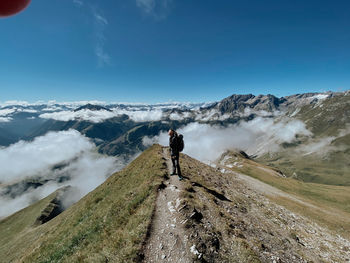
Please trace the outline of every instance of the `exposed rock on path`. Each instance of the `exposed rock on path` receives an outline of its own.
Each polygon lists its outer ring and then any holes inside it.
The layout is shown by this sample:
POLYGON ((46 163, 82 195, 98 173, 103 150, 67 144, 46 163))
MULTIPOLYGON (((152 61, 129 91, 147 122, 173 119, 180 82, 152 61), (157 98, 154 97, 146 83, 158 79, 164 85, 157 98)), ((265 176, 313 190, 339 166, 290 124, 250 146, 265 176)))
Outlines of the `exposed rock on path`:
MULTIPOLYGON (((289 199, 304 205, 308 208, 317 209, 314 205, 243 174, 235 173, 230 171, 222 172, 220 167, 212 168, 184 154, 181 157, 181 165, 185 179, 179 183, 178 176, 172 176, 165 180, 158 194, 155 212, 149 237, 145 246, 144 262, 248 262, 290 262, 294 263, 305 262, 350 262, 350 241, 317 224, 308 218, 293 212, 274 202, 269 196, 277 196, 289 199)), ((163 148, 163 157, 169 167, 171 166, 167 151, 163 148)))
POLYGON ((183 191, 182 183, 179 181, 178 176, 170 176, 171 161, 170 160, 167 148, 163 148, 163 157, 166 161, 169 171, 169 179, 165 181, 163 187, 161 187, 158 194, 155 213, 151 227, 150 236, 146 243, 144 256, 145 254, 144 262, 192 262, 190 252, 190 247, 188 243, 188 238, 185 233, 183 225, 186 221, 180 212, 183 205, 180 196, 180 192, 183 191))

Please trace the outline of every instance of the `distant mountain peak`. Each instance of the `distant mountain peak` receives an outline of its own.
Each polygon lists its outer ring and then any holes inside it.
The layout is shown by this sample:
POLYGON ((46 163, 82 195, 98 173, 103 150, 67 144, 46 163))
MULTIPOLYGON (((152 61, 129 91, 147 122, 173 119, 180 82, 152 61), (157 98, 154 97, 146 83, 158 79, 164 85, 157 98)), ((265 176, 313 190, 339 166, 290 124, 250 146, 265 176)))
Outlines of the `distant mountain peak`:
POLYGON ((227 113, 237 111, 244 111, 244 109, 248 107, 253 109, 271 111, 278 110, 279 106, 286 100, 283 98, 278 98, 270 94, 266 95, 260 95, 256 96, 251 94, 240 95, 234 94, 230 96, 211 106, 212 108, 215 107, 222 113, 227 113))
POLYGON ((73 111, 76 112, 81 110, 85 110, 98 111, 103 110, 107 111, 112 112, 111 110, 105 107, 98 105, 94 105, 89 103, 76 109, 73 111))

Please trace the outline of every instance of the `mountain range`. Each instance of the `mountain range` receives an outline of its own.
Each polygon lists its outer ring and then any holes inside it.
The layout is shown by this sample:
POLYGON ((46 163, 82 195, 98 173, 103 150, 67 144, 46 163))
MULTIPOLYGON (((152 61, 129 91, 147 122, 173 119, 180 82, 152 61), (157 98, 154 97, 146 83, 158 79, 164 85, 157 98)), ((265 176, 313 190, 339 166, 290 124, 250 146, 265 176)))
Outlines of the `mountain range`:
MULTIPOLYGON (((308 138, 300 137, 292 142, 286 141, 279 142, 284 148, 289 147, 286 152, 290 153, 301 145, 311 141, 315 144, 322 143, 322 139, 328 140, 334 150, 339 144, 347 146, 344 150, 345 155, 332 151, 324 158, 330 162, 337 162, 338 157, 346 167, 344 160, 348 157, 350 112, 349 99, 350 93, 346 92, 308 93, 278 98, 272 95, 233 95, 218 102, 210 103, 170 103, 150 105, 144 104, 108 104, 104 103, 94 104, 82 102, 78 103, 57 103, 53 102, 46 104, 10 103, 0 108, 0 145, 7 146, 21 140, 29 141, 50 131, 60 131, 74 129, 93 140, 101 153, 114 156, 135 154, 146 149, 142 138, 146 136, 152 137, 171 128, 178 129, 192 123, 215 125, 225 127, 262 118, 272 120, 276 123, 284 120, 285 124, 291 120, 301 120, 309 132, 308 138)), ((270 164, 283 165, 282 157, 280 151, 272 158, 270 152, 258 151, 258 146, 253 149, 244 149, 250 154, 259 157, 270 164)), ((304 171, 296 175, 306 180, 314 180, 304 171)), ((348 184, 350 181, 343 180, 342 184, 348 184)), ((340 174, 344 174, 344 169, 340 169, 340 174)), ((311 153, 306 158, 315 156, 311 153)), ((266 143, 262 139, 261 144, 266 143)))
POLYGON ((103 262, 160 261, 185 262, 344 262, 350 259, 349 225, 350 179, 350 91, 300 94, 279 98, 272 95, 233 95, 218 102, 206 103, 187 103, 139 104, 88 102, 62 103, 35 103, 11 102, 0 106, 0 192, 1 216, 0 225, 0 262, 75 262, 84 261, 103 262), (172 127, 185 137, 185 150, 181 157, 185 180, 182 184, 169 174, 169 161, 168 150, 157 143, 167 145, 167 131, 172 127))

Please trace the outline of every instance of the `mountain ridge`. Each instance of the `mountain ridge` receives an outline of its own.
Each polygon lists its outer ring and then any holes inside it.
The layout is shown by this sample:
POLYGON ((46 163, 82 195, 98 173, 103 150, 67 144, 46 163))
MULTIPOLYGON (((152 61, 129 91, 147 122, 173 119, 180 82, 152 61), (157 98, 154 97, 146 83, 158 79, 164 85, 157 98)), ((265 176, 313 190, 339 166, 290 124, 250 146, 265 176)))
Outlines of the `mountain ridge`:
MULTIPOLYGON (((204 152, 218 151, 218 155, 229 147, 238 147, 249 153, 252 159, 281 171, 286 177, 317 184, 350 186, 350 139, 349 135, 350 127, 350 92, 336 92, 299 94, 278 98, 272 95, 233 95, 211 105, 187 104, 177 104, 133 105, 121 104, 107 105, 98 103, 67 105, 52 104, 48 105, 9 106, 0 110, 0 115, 5 113, 8 119, 14 118, 9 122, 0 123, 0 136, 10 137, 14 135, 13 141, 6 139, 6 144, 14 143, 11 147, 1 147, 1 153, 8 154, 11 149, 19 149, 24 145, 30 146, 38 139, 45 139, 49 131, 59 138, 62 131, 76 130, 91 142, 93 150, 99 152, 98 158, 108 155, 120 162, 122 166, 128 163, 151 144, 155 142, 166 144, 166 133, 171 128, 178 130, 185 135, 186 146, 185 152, 198 157, 199 151, 195 151, 198 143, 203 145, 204 152), (204 134, 198 137, 195 133, 201 130, 204 134), (220 111, 219 104, 223 102, 225 107, 220 111), (212 144, 208 140, 215 141, 211 148, 207 146, 212 144), (18 138, 25 141, 15 143, 18 138), (38 116, 51 113, 43 118, 38 116), (22 136, 29 131, 28 136, 22 136), (110 111, 103 110, 107 107, 110 111)), ((63 170, 59 171, 49 167, 48 171, 28 172, 27 178, 17 175, 22 181, 1 181, 0 198, 14 202, 13 193, 16 192, 16 197, 23 198, 35 188, 38 192, 43 191, 55 182, 60 186, 72 177, 63 170), (57 172, 62 174, 52 180, 51 175, 57 172)), ((71 164, 72 159, 64 159, 63 163, 71 164)), ((14 163, 22 161, 15 158, 18 154, 12 158, 14 163)), ((8 161, 2 165, 7 165, 8 161)))
MULTIPOLYGON (((8 234, 7 251, 1 253, 8 259, 24 262, 71 262, 87 260, 97 262, 139 262, 145 260, 145 250, 152 238, 157 203, 162 200, 161 196, 176 192, 178 197, 170 195, 170 199, 158 208, 177 212, 168 218, 175 227, 169 225, 169 229, 182 229, 183 233, 179 232, 179 236, 192 262, 267 262, 276 261, 301 262, 316 261, 320 262, 335 261, 340 262, 350 258, 350 241, 336 235, 324 225, 318 225, 310 216, 306 217, 275 203, 274 198, 256 191, 253 186, 233 173, 222 171, 220 167, 212 168, 184 154, 180 155, 184 179, 177 188, 174 184, 176 177, 169 177, 169 160, 168 149, 155 144, 147 150, 122 171, 115 174, 71 207, 48 222, 33 228, 32 223, 13 239, 8 234)), ((163 261, 171 260, 177 255, 165 253, 167 247, 171 247, 173 243, 169 244, 156 243, 151 251, 163 261)), ((14 221, 14 215, 0 222, 0 234, 10 227, 3 223, 14 221)), ((34 205, 19 212, 30 211, 38 205, 34 205)))

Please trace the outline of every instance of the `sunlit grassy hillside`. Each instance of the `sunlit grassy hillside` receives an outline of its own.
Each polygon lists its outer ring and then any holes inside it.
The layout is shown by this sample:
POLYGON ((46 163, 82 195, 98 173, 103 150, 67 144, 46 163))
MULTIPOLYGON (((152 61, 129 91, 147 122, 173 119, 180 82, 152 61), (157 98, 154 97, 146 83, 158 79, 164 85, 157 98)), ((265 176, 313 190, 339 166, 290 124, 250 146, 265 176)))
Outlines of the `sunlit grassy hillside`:
POLYGON ((43 225, 37 226, 32 225, 53 196, 45 199, 15 214, 0 222, 0 262, 15 262, 20 259, 25 262, 132 262, 137 258, 148 230, 149 225, 155 204, 157 189, 166 171, 166 166, 161 157, 161 146, 153 146, 123 170, 113 175, 101 185, 63 213, 43 225))
POLYGON ((305 215, 339 233, 350 236, 350 186, 344 186, 329 185, 305 182, 291 178, 286 178, 280 170, 258 163, 253 160, 248 159, 235 152, 226 152, 221 158, 221 166, 229 170, 250 176, 279 189, 298 198, 298 202, 292 199, 282 195, 276 195, 270 192, 270 197, 278 203, 283 205, 292 210, 305 215))
POLYGON ((290 112, 291 116, 304 122, 308 130, 312 132, 312 136, 300 138, 295 142, 291 144, 283 144, 279 151, 266 154, 260 157, 259 161, 279 168, 289 177, 297 178, 303 181, 333 185, 350 186, 350 92, 338 94, 319 102, 305 105, 294 112, 290 112))

